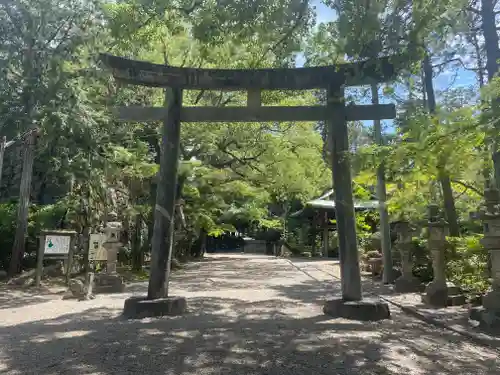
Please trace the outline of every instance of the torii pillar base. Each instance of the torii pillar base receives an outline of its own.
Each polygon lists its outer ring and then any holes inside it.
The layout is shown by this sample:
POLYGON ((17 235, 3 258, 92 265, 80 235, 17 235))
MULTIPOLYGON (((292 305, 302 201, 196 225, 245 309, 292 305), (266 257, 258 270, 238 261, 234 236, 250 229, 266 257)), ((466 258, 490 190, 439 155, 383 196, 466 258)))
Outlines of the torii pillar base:
POLYGON ((147 299, 147 297, 131 297, 125 300, 123 312, 123 316, 127 319, 141 319, 149 317, 176 316, 183 315, 187 310, 187 302, 184 297, 176 296, 156 299, 147 299))
POLYGON ((390 310, 388 304, 378 299, 370 299, 366 298, 358 301, 346 301, 340 298, 339 299, 327 300, 324 305, 323 310, 324 314, 328 315, 334 318, 342 318, 361 321, 377 321, 391 318, 390 317, 390 310))

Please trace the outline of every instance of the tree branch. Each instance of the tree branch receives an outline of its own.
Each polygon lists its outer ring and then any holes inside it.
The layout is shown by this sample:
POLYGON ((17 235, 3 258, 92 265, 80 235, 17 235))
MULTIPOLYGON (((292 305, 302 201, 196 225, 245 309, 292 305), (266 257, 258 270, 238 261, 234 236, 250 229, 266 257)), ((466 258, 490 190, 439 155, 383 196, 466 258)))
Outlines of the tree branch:
POLYGON ((69 23, 69 24, 64 33, 59 43, 56 47, 55 49, 55 53, 57 53, 57 50, 58 52, 60 48, 67 39, 69 34, 73 27, 74 23, 74 18, 72 18, 69 23))
POLYGON ((205 90, 204 89, 200 90, 200 91, 196 97, 194 101, 194 105, 197 105, 199 103, 203 96, 205 92, 205 90))
POLYGON ((463 69, 476 72, 480 70, 481 69, 477 68, 467 67, 461 58, 454 58, 452 59, 451 59, 441 63, 433 65, 433 69, 436 68, 438 69, 444 66, 453 62, 459 62, 463 69))
POLYGON ((257 67, 265 58, 268 53, 273 51, 286 41, 286 40, 290 38, 294 32, 298 29, 308 8, 309 0, 304 0, 300 9, 299 14, 296 19, 294 23, 290 29, 273 45, 268 47, 264 53, 261 56, 255 63, 251 64, 253 68, 257 67))
POLYGON ((477 9, 473 7, 467 7, 466 10, 475 14, 480 15, 480 10, 477 9))
POLYGON ((479 195, 482 196, 484 195, 483 192, 482 192, 473 186, 470 185, 459 180, 452 179, 451 182, 458 184, 464 187, 465 188, 473 191, 479 195))
MULTIPOLYGON (((3 7, 4 10, 10 19, 12 24, 17 31, 19 36, 23 39, 24 34, 22 29, 19 25, 19 21, 14 15, 11 10, 15 7, 11 4, 7 4, 7 2, 6 2, 3 7)), ((10 0, 9 3, 11 3, 10 0)))
POLYGON ((65 25, 69 22, 73 22, 74 20, 74 15, 73 15, 71 16, 70 16, 56 28, 55 32, 48 38, 46 44, 45 42, 45 46, 49 46, 49 44, 53 42, 64 26, 65 25))

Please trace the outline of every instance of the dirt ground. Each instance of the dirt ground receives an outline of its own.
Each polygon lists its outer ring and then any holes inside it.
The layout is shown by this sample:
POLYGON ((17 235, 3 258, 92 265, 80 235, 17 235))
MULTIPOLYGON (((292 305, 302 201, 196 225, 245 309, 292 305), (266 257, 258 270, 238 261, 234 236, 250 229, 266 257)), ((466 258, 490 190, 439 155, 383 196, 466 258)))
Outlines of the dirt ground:
POLYGON ((29 291, 0 289, 0 374, 157 374, 180 375, 209 374, 295 374, 299 375, 370 374, 500 374, 499 352, 472 343, 460 335, 427 324, 391 307, 392 320, 369 323, 330 318, 322 314, 322 301, 339 293, 339 281, 324 278, 319 279, 283 259, 261 256, 224 254, 207 256, 205 260, 189 264, 184 270, 176 272, 171 283, 172 294, 187 296, 190 311, 181 317, 127 321, 120 317, 124 300, 131 295, 145 294, 147 287, 145 282, 130 284, 125 294, 101 295, 91 301, 60 300, 62 296, 48 292, 36 295, 29 291))

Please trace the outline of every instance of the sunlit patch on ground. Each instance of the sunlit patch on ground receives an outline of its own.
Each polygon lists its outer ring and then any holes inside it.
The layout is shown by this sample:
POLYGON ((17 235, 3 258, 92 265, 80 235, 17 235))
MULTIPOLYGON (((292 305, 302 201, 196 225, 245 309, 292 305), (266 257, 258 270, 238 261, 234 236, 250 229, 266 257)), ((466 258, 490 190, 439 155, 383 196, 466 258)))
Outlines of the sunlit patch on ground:
POLYGON ((194 375, 203 374, 272 375, 295 374, 299 375, 374 374, 398 375, 471 374, 498 374, 498 352, 472 344, 459 335, 428 325, 392 308, 392 320, 380 322, 357 322, 344 319, 332 319, 322 314, 322 300, 339 292, 340 283, 308 266, 308 275, 282 259, 239 255, 212 256, 206 261, 188 265, 186 269, 175 274, 172 281, 173 294, 187 296, 190 311, 185 316, 126 321, 120 317, 124 299, 133 294, 144 294, 147 288, 146 283, 133 284, 127 294, 105 296, 100 294, 96 300, 84 302, 53 300, 0 310, 0 371, 4 374, 93 374, 141 374, 194 375))

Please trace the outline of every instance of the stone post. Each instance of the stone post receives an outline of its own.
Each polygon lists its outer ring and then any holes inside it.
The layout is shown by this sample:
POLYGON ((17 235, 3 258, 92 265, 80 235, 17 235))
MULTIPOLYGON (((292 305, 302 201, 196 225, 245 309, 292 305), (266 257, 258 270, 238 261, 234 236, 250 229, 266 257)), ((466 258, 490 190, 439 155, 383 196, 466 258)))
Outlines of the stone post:
POLYGON ((470 318, 479 322, 484 327, 497 330, 500 329, 500 191, 495 188, 485 190, 485 194, 486 207, 482 210, 481 215, 484 225, 484 237, 481 242, 482 244, 489 253, 491 264, 492 288, 482 299, 482 306, 474 308, 470 312, 470 318))
POLYGON ((432 203, 428 208, 428 247, 431 253, 433 270, 434 277, 432 282, 428 284, 422 297, 423 302, 435 307, 446 307, 452 305, 460 305, 465 303, 465 296, 461 294, 461 290, 451 283, 447 282, 446 277, 445 249, 446 245, 446 221, 440 216, 439 207, 432 203))
POLYGON ((410 222, 402 220, 396 223, 395 230, 397 233, 397 247, 401 256, 402 274, 395 282, 395 291, 401 293, 406 293, 417 292, 421 290, 421 284, 419 280, 413 276, 412 269, 413 271, 413 261, 411 237, 411 233, 410 222))

